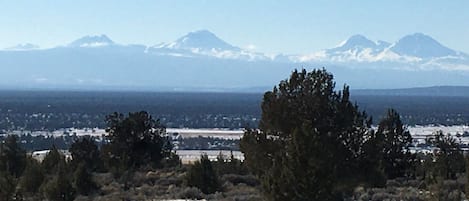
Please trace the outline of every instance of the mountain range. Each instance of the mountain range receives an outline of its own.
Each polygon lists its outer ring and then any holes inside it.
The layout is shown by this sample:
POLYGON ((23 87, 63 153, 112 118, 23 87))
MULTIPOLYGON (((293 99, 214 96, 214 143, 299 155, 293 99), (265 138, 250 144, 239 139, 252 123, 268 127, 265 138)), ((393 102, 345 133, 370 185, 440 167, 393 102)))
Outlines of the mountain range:
POLYGON ((150 46, 144 45, 124 45, 115 42, 105 35, 86 36, 64 45, 52 48, 42 48, 33 44, 24 44, 0 50, 0 72, 1 76, 0 88, 38 88, 83 89, 196 91, 252 91, 268 89, 283 79, 287 78, 291 71, 296 68, 325 68, 334 74, 338 85, 346 83, 355 88, 379 89, 386 88, 401 88, 444 85, 469 85, 469 58, 468 54, 448 48, 428 35, 417 33, 405 36, 395 42, 373 41, 362 35, 354 35, 335 47, 308 54, 283 54, 271 55, 244 49, 228 43, 207 30, 199 30, 187 34, 172 42, 162 43, 150 46))

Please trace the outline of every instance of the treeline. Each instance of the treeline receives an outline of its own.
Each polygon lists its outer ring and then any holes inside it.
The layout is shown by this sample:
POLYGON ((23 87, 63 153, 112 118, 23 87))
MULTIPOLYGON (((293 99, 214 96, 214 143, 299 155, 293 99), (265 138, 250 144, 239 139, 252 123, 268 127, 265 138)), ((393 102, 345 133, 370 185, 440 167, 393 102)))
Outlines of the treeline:
MULTIPOLYGON (((247 125, 257 128, 261 114, 260 106, 262 99, 262 94, 245 93, 241 94, 231 93, 157 93, 143 92, 139 93, 127 92, 57 92, 49 91, 31 92, 0 91, 0 131, 6 132, 10 130, 31 130, 52 131, 64 128, 106 128, 105 120, 106 115, 115 111, 122 113, 143 110, 159 117, 162 123, 168 127, 213 128, 240 128, 247 125)), ((352 94, 351 99, 359 103, 361 108, 374 117, 384 118, 386 108, 393 108, 399 111, 402 120, 405 124, 418 125, 438 124, 445 125, 463 125, 469 123, 469 103, 465 97, 381 96, 360 95, 352 94)))
POLYGON ((166 127, 215 128, 239 128, 248 124, 256 126, 260 115, 259 105, 262 94, 212 93, 192 93, 136 92, 75 92, 53 91, 0 91, 0 130, 47 130, 51 131, 63 128, 97 128, 106 128, 105 117, 112 112, 126 113, 136 111, 146 111, 150 114, 156 115, 166 127))
MULTIPOLYGON (((73 200, 79 196, 91 199, 120 199, 133 200, 132 195, 125 194, 120 196, 112 195, 132 190, 151 184, 155 190, 169 184, 167 192, 175 188, 181 190, 170 197, 175 199, 180 197, 194 199, 203 198, 207 195, 222 192, 227 188, 222 185, 228 183, 237 185, 241 183, 248 186, 258 186, 259 182, 254 176, 250 175, 246 166, 232 155, 228 157, 220 154, 214 162, 210 161, 206 155, 192 165, 183 166, 179 158, 175 153, 170 138, 166 134, 165 127, 160 124, 159 120, 154 120, 147 112, 135 112, 127 116, 117 113, 113 113, 106 118, 107 127, 106 131, 108 134, 102 143, 90 137, 75 138, 69 149, 70 156, 65 155, 57 146, 53 145, 43 159, 39 158, 34 158, 25 151, 20 142, 18 136, 10 135, 3 139, 0 145, 0 201, 21 200, 41 200, 64 201, 73 200), (103 186, 102 182, 97 182, 108 174, 113 175, 109 182, 113 190, 109 190, 109 186, 103 186), (170 170, 169 175, 182 173, 182 178, 176 177, 168 177, 161 173, 170 170), (119 188, 114 188, 117 183, 119 188), (111 196, 102 198, 101 196, 111 196)), ((159 196, 150 193, 149 197, 159 196)))
POLYGON ((107 142, 99 149, 93 140, 86 137, 78 139, 71 145, 70 150, 71 158, 67 158, 54 145, 41 162, 32 158, 20 146, 16 136, 10 135, 0 144, 0 200, 35 200, 39 199, 56 200, 73 200, 78 195, 87 195, 95 193, 100 187, 92 180, 92 174, 98 172, 110 172, 116 179, 121 181, 125 186, 129 185, 125 179, 141 168, 158 168, 166 166, 176 166, 180 165, 179 159, 172 150, 172 144, 165 134, 165 129, 160 123, 145 112, 136 112, 126 116, 116 113, 109 115, 106 120, 108 127, 106 131, 110 134, 106 137, 107 142))
MULTIPOLYGON (((386 116, 379 121, 377 129, 371 129, 372 119, 355 104, 350 101, 349 86, 344 86, 341 91, 336 91, 332 75, 323 69, 310 72, 294 70, 289 79, 283 81, 271 91, 265 93, 262 104, 262 116, 258 129, 246 132, 240 143, 241 150, 245 155, 245 162, 253 173, 260 179, 265 196, 270 200, 286 201, 291 200, 360 200, 353 194, 358 187, 369 189, 386 187, 387 181, 399 179, 413 180, 422 184, 417 188, 429 194, 407 199, 412 200, 426 199, 447 200, 450 194, 460 200, 464 190, 460 188, 444 190, 442 186, 444 180, 455 179, 465 173, 465 161, 464 156, 456 140, 450 136, 439 132, 427 139, 428 143, 437 148, 433 154, 412 153, 408 149, 412 142, 412 138, 395 110, 388 110, 386 116)), ((404 195, 398 199, 405 199, 404 195)))
MULTIPOLYGON (((106 137, 102 136, 91 136, 87 135, 83 136, 77 136, 76 134, 57 136, 47 136, 41 135, 33 136, 28 134, 26 135, 17 135, 17 140, 22 148, 27 152, 31 152, 45 150, 49 149, 53 146, 61 150, 68 150, 72 145, 74 143, 79 140, 83 137, 87 138, 95 143, 99 149, 102 145, 107 144, 106 137)), ((196 137, 184 138, 173 139, 174 149, 181 150, 228 150, 239 151, 239 139, 227 139, 215 137, 207 137, 200 136, 196 137)), ((8 135, 0 136, 0 141, 4 141, 8 135)))
MULTIPOLYGON (((49 149, 54 145, 57 149, 64 150, 68 150, 72 144, 81 139, 81 137, 74 135, 50 136, 41 135, 33 136, 29 134, 23 135, 16 135, 17 139, 20 145, 26 152, 30 152, 49 149)), ((99 148, 101 145, 106 143, 105 139, 99 137, 91 136, 84 136, 97 144, 99 148)), ((0 136, 0 141, 5 141, 8 135, 0 136)))

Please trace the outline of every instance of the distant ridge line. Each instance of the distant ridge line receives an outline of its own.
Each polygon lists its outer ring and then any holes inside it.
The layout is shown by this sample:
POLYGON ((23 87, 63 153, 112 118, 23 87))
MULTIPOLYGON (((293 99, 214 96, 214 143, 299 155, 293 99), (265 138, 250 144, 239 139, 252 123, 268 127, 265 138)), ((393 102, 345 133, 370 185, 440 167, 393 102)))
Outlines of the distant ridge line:
POLYGON ((351 90, 351 95, 367 95, 386 96, 390 95, 395 96, 430 96, 430 97, 434 96, 457 97, 469 97, 469 86, 431 86, 429 87, 415 87, 411 88, 389 89, 359 89, 351 90))

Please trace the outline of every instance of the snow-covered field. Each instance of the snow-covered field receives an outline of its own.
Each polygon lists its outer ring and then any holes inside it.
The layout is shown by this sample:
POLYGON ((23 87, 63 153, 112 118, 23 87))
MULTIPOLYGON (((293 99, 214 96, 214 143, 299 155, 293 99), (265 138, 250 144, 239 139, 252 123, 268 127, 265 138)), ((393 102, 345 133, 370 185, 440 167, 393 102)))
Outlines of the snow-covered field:
POLYGON ((462 125, 460 126, 418 126, 408 127, 408 129, 412 136, 415 143, 417 144, 421 143, 425 143, 425 139, 433 134, 438 131, 442 131, 445 135, 450 133, 450 135, 458 140, 460 144, 468 145, 469 143, 469 126, 462 125))
MULTIPOLYGON (((167 133, 173 136, 179 136, 183 138, 200 137, 198 136, 219 138, 228 139, 240 139, 243 135, 244 131, 243 129, 229 130, 230 129, 216 128, 196 129, 190 128, 166 128, 167 133)), ((440 126, 431 125, 427 126, 409 126, 408 129, 414 139, 420 139, 430 135, 440 130, 446 134, 450 134, 454 136, 458 134, 463 135, 466 133, 469 143, 469 126, 464 125, 452 126, 440 126)), ((105 129, 93 128, 78 129, 76 128, 66 128, 60 129, 50 132, 51 131, 23 131, 19 130, 13 131, 9 131, 8 134, 15 134, 19 135, 24 134, 30 134, 34 136, 42 135, 49 136, 55 136, 57 137, 65 135, 90 136, 101 136, 106 135, 105 129)), ((4 133, 4 135, 8 133, 4 133)))
MULTIPOLYGON (((469 126, 464 125, 454 126, 440 126, 430 125, 428 126, 410 126, 408 129, 414 140, 414 147, 411 147, 412 151, 421 152, 432 152, 434 148, 426 146, 418 146, 425 144, 425 139, 440 130, 445 134, 450 134, 459 142, 464 146, 462 150, 469 150, 469 126)), ((236 130, 220 129, 200 129, 178 128, 168 128, 167 132, 173 139, 182 138, 189 138, 201 136, 228 139, 240 139, 242 136, 244 131, 241 129, 236 130)), ((199 159, 202 154, 207 154, 211 160, 216 160, 216 157, 221 153, 227 158, 229 158, 232 152, 234 157, 240 160, 244 160, 243 153, 238 151, 222 150, 178 150, 176 151, 183 163, 190 163, 199 159)), ((57 137, 65 135, 71 135, 84 136, 88 135, 93 136, 102 136, 107 134, 104 129, 91 128, 87 129, 82 129, 68 128, 66 129, 60 129, 52 132, 44 131, 17 131, 7 132, 10 134, 30 134, 34 136, 41 135, 45 135, 57 137)))
POLYGON ((188 138, 201 136, 206 137, 220 138, 227 139, 239 139, 243 136, 244 132, 244 130, 240 129, 236 130, 216 129, 190 129, 186 128, 182 129, 176 128, 168 128, 167 131, 168 134, 179 135, 183 138, 188 138))
POLYGON ((200 159, 200 156, 206 154, 210 160, 214 161, 218 159, 216 158, 221 154, 223 155, 224 159, 230 159, 232 153, 234 158, 242 161, 244 160, 244 156, 242 152, 238 151, 222 150, 176 150, 176 152, 179 156, 183 164, 192 163, 200 159))
MULTIPOLYGON (((203 136, 204 137, 208 137, 228 139, 240 139, 245 131, 241 129, 233 130, 218 128, 202 129, 180 128, 167 128, 166 131, 168 134, 174 137, 178 137, 187 138, 203 136)), ((93 128, 80 129, 74 128, 65 128, 63 129, 59 129, 51 132, 49 131, 25 131, 19 130, 13 131, 9 131, 8 134, 17 134, 15 135, 29 134, 33 136, 37 136, 41 135, 59 137, 65 135, 90 136, 101 137, 99 136, 107 135, 105 129, 93 128)), ((2 134, 5 135, 6 133, 2 134)))

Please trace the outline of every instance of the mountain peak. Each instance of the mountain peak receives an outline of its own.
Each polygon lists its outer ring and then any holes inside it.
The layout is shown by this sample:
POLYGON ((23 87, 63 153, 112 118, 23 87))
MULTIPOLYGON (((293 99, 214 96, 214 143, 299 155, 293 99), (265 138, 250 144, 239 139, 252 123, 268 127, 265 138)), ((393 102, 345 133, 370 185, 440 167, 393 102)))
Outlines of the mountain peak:
POLYGON ((377 44, 364 36, 359 34, 357 34, 350 37, 346 40, 341 43, 336 47, 328 50, 331 52, 344 51, 346 51, 356 49, 361 49, 370 48, 375 49, 377 46, 377 44))
POLYGON ((238 50, 240 49, 229 44, 221 39, 211 32, 207 30, 197 30, 199 31, 194 31, 187 34, 173 42, 161 45, 160 47, 174 49, 197 49, 210 50, 214 49, 219 50, 238 50))
POLYGON ((421 58, 428 58, 437 57, 452 56, 458 54, 454 51, 444 46, 437 41, 431 37, 422 33, 415 33, 410 35, 405 36, 395 43, 391 49, 393 51, 401 55, 413 56, 421 58))
POLYGON ((362 35, 358 34, 352 36, 348 39, 342 44, 342 47, 347 46, 351 47, 356 46, 368 47, 372 47, 376 45, 377 44, 366 37, 362 35))
POLYGON ((185 36, 198 37, 206 37, 208 38, 213 37, 217 37, 216 35, 208 30, 204 29, 200 30, 198 30, 191 32, 190 32, 185 36))
POLYGON ((115 44, 109 37, 103 34, 102 35, 86 36, 83 37, 76 40, 72 42, 67 46, 71 47, 97 47, 113 45, 115 44))

